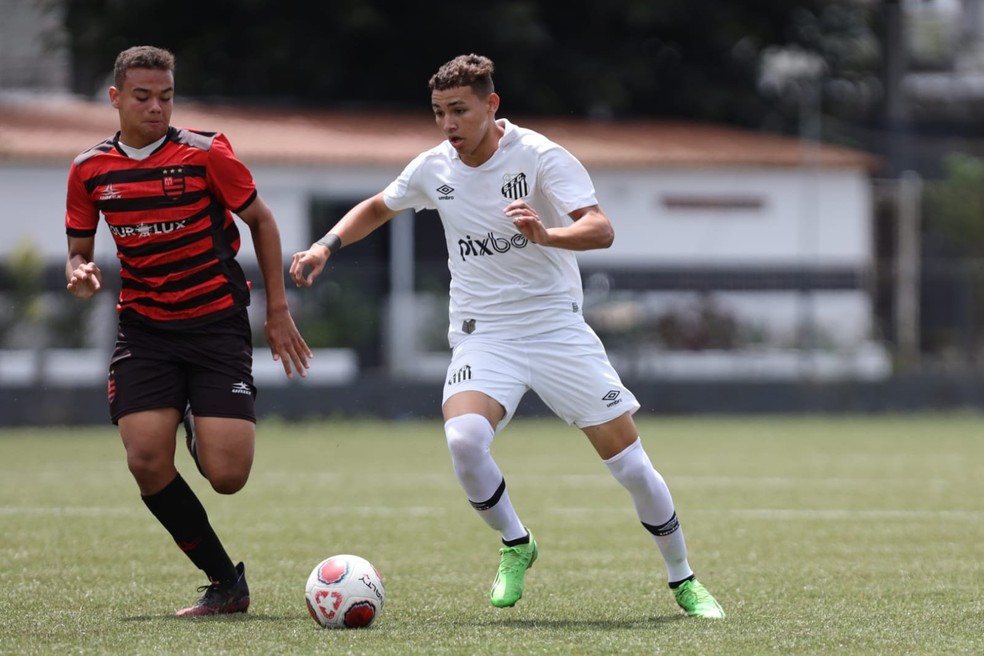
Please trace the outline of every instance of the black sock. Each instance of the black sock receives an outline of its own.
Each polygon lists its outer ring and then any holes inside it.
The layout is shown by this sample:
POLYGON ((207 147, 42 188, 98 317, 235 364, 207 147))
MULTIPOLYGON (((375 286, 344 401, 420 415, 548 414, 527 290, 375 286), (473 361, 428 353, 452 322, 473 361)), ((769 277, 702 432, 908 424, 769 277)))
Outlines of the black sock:
POLYGON ((211 526, 204 508, 192 490, 179 474, 174 480, 158 493, 140 497, 151 512, 171 535, 179 547, 198 568, 204 571, 211 581, 224 582, 234 582, 239 578, 235 567, 211 526))
POLYGON ((522 544, 529 544, 530 540, 529 532, 523 537, 515 540, 506 541, 502 540, 503 544, 508 547, 516 546, 522 544))
POLYGON ((670 589, 675 589, 684 583, 695 579, 695 574, 691 574, 691 575, 679 581, 674 582, 670 582, 669 585, 670 589))

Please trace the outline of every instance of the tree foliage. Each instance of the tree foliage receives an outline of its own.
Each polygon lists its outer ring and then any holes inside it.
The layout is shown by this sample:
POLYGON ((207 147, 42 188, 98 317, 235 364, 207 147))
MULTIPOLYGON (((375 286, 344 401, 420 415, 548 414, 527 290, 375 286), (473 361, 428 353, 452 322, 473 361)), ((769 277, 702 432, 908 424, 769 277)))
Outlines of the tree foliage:
POLYGON ((959 153, 953 153, 944 158, 944 177, 927 184, 925 196, 925 211, 930 227, 940 232, 960 254, 975 257, 984 257, 984 175, 984 159, 959 153))
POLYGON ((426 81, 441 63, 461 53, 476 52, 492 57, 498 67, 497 88, 509 113, 612 117, 684 117, 751 126, 794 127, 799 106, 784 99, 784 90, 760 85, 763 57, 770 49, 795 47, 817 54, 824 62, 825 101, 833 111, 859 109, 859 93, 872 100, 871 75, 878 66, 870 5, 853 0, 796 0, 783 4, 767 0, 595 0, 478 2, 474 0, 398 2, 378 0, 328 0, 314 4, 292 0, 67 0, 66 20, 75 67, 76 92, 103 93, 117 52, 132 45, 148 43, 169 48, 179 57, 178 91, 184 96, 314 105, 326 107, 421 108, 427 101, 426 81))

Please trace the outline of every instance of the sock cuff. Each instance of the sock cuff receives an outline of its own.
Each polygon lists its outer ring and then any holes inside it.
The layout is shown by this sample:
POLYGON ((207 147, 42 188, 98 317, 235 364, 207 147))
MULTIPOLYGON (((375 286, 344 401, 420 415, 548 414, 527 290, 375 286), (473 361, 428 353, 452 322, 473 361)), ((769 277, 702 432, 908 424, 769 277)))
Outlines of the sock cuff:
POLYGON ((603 460, 604 463, 610 466, 618 462, 636 450, 642 448, 641 437, 638 436, 634 442, 617 454, 609 459, 603 460))
POLYGON ((489 433, 494 434, 494 428, 485 416, 477 413, 466 413, 449 419, 444 423, 445 433, 449 428, 453 428, 462 424, 466 424, 480 423, 483 429, 487 428, 489 433))

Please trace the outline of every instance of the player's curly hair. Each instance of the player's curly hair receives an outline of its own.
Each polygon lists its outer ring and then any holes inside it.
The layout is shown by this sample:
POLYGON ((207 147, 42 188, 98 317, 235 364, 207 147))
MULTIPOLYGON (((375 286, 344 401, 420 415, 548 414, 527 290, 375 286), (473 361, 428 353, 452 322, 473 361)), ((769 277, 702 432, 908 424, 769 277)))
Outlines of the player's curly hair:
POLYGON ((142 68, 156 70, 165 70, 173 73, 175 66, 175 56, 168 50, 152 46, 134 46, 119 53, 115 62, 114 71, 114 80, 116 88, 122 88, 127 72, 132 68, 142 68))
POLYGON ((487 57, 475 54, 470 54, 459 56, 441 66, 437 72, 429 80, 429 91, 440 91, 460 87, 470 87, 477 96, 484 97, 494 92, 494 85, 492 79, 494 68, 493 62, 487 57))

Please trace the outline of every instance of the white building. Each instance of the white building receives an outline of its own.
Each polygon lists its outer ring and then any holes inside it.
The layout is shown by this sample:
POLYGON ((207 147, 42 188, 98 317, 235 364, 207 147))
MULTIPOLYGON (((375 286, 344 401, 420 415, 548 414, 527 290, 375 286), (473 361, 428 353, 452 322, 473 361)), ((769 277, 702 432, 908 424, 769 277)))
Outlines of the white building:
MULTIPOLYGON (((586 285, 586 314, 599 330, 613 336, 612 356, 623 370, 642 377, 750 377, 878 378, 889 374, 888 360, 876 337, 870 274, 874 267, 872 175, 879 163, 862 152, 713 125, 672 122, 615 123, 511 117, 515 122, 541 131, 576 154, 591 171, 600 201, 617 228, 613 248, 580 254, 586 285), (683 351, 672 344, 618 337, 657 330, 672 316, 678 328, 709 308, 732 321, 732 330, 743 333, 741 348, 725 350, 713 342, 683 351)), ((226 132, 239 156, 251 167, 262 195, 278 216, 286 256, 312 242, 312 200, 348 203, 379 191, 418 153, 441 139, 428 113, 389 115, 214 107, 179 101, 172 119, 173 125, 226 132)), ((64 207, 66 174, 73 156, 117 131, 117 115, 109 104, 68 97, 0 96, 0 261, 6 262, 15 249, 28 245, 56 265, 65 258, 64 207)), ((431 375, 447 362, 446 352, 423 353, 415 333, 402 328, 441 318, 413 318, 425 305, 412 296, 412 253, 394 252, 390 308, 401 316, 387 338, 390 373, 404 376, 431 375)), ((116 250, 107 231, 99 231, 96 254, 110 261, 116 250)), ((399 217, 390 228, 407 234, 410 217, 399 217)), ((244 229, 243 258, 249 262, 253 248, 244 229)), ((412 239, 392 239, 412 249, 412 239)))

